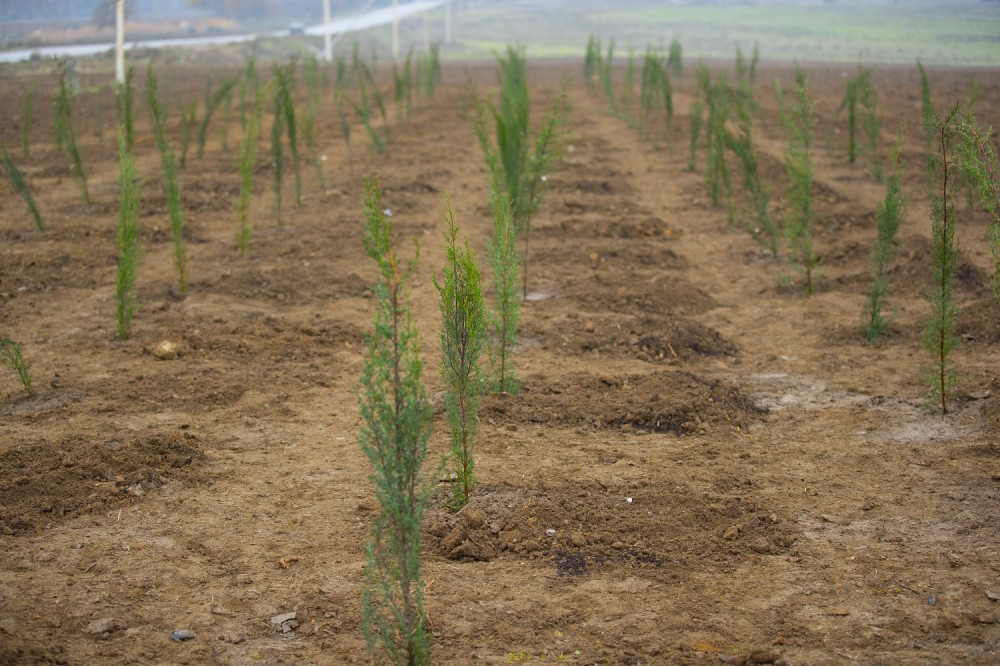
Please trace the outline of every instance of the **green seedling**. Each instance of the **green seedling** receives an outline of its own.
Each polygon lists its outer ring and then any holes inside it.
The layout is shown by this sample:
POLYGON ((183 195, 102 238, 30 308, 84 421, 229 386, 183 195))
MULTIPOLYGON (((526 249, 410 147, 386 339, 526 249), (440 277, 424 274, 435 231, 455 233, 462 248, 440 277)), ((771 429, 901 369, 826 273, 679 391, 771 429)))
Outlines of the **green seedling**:
POLYGON ((877 233, 872 252, 873 281, 863 315, 863 330, 868 340, 875 340, 887 329, 891 322, 882 312, 888 289, 889 266, 895 254, 898 243, 896 235, 905 210, 906 200, 902 193, 901 142, 895 149, 892 156, 893 168, 888 177, 884 201, 880 203, 876 211, 877 233))
POLYGON ((128 149, 124 129, 120 128, 118 134, 119 174, 119 186, 120 196, 117 246, 119 259, 116 280, 115 298, 117 313, 117 334, 120 340, 127 339, 131 332, 131 326, 138 304, 134 294, 141 254, 138 217, 140 200, 140 191, 132 155, 128 149))
POLYGON ((668 71, 679 80, 683 75, 683 49, 678 37, 673 37, 669 47, 666 66, 668 71))
POLYGON ((284 128, 285 116, 283 112, 283 100, 280 90, 280 83, 274 86, 274 115, 270 139, 271 155, 273 168, 272 175, 272 191, 274 195, 274 206, 278 225, 282 226, 282 195, 284 171, 284 149, 282 139, 284 128))
POLYGON ((34 80, 30 86, 22 101, 21 114, 22 118, 21 129, 22 157, 27 160, 30 156, 30 138, 32 122, 34 117, 36 93, 36 86, 34 80))
POLYGON ((948 413, 948 397, 958 381, 957 373, 949 362, 950 353, 959 345, 956 335, 957 309, 953 299, 953 286, 958 255, 958 245, 955 235, 956 222, 954 209, 951 201, 956 165, 953 150, 956 137, 959 107, 955 105, 942 117, 931 110, 929 118, 925 119, 925 124, 934 130, 936 149, 931 165, 934 169, 935 183, 931 207, 933 254, 932 272, 933 282, 929 297, 932 312, 925 326, 924 343, 932 358, 929 370, 931 407, 943 414, 948 413))
POLYGON ((181 205, 180 189, 175 155, 166 138, 166 120, 158 99, 158 84, 150 62, 147 70, 146 89, 147 100, 153 119, 153 130, 161 160, 161 169, 170 221, 171 235, 174 248, 173 260, 178 273, 178 292, 184 295, 187 291, 187 255, 184 237, 184 217, 181 205))
POLYGON ((463 246, 457 243, 458 230, 450 200, 445 194, 446 218, 448 225, 445 248, 446 264, 441 283, 434 279, 434 283, 439 293, 442 322, 441 344, 442 350, 442 378, 446 388, 444 401, 451 431, 451 458, 455 477, 452 507, 457 511, 467 504, 475 484, 473 448, 478 424, 478 408, 483 379, 478 362, 483 347, 486 330, 486 323, 479 268, 467 242, 463 246))
POLYGON ((45 226, 31 190, 23 174, 17 166, 4 146, 0 145, 0 158, 9 177, 25 203, 38 231, 45 231, 45 226))
POLYGON ((367 89, 363 78, 359 82, 359 94, 360 102, 356 103, 352 100, 348 98, 348 100, 366 131, 377 154, 381 155, 385 153, 387 149, 387 145, 386 141, 372 124, 371 110, 368 98, 367 89))
POLYGON ((486 155, 489 172, 490 205, 493 217, 493 236, 488 242, 489 259, 493 274, 496 308, 489 316, 490 334, 488 338, 488 354, 491 371, 490 390, 495 393, 512 394, 517 392, 519 385, 510 357, 517 340, 520 312, 520 302, 517 291, 518 275, 520 264, 516 248, 516 231, 510 199, 499 180, 499 166, 490 163, 499 159, 494 151, 486 155))
POLYGON ((17 373, 24 389, 29 395, 33 393, 32 380, 22 356, 21 347, 9 337, 5 337, 0 342, 0 363, 8 367, 12 370, 17 373))
POLYGON ((530 104, 527 82, 526 60, 523 50, 509 46, 505 55, 498 56, 501 85, 499 106, 476 99, 475 130, 486 161, 496 182, 501 184, 510 203, 514 220, 515 232, 524 238, 524 261, 523 294, 527 295, 530 224, 544 197, 548 177, 561 156, 565 140, 568 105, 565 84, 559 96, 546 113, 532 145, 530 138, 530 104))
POLYGON ((805 73, 796 67, 794 98, 785 101, 779 82, 776 82, 782 121, 789 135, 784 157, 784 164, 788 180, 787 191, 789 209, 784 218, 784 229, 790 245, 792 265, 805 275, 805 291, 808 296, 815 292, 815 271, 818 261, 813 246, 812 230, 815 218, 812 200, 813 168, 810 153, 815 128, 814 100, 810 97, 805 73))
POLYGON ((848 160, 851 164, 855 163, 857 155, 857 127, 858 107, 861 88, 870 86, 870 69, 866 68, 862 69, 859 65, 859 71, 857 75, 847 80, 845 94, 837 110, 838 114, 846 110, 848 117, 848 160))
POLYGON ((221 84, 213 93, 206 95, 206 106, 204 115, 199 126, 198 139, 197 155, 199 159, 203 158, 205 146, 207 139, 207 132, 212 117, 219 106, 230 96, 233 89, 237 83, 237 79, 228 79, 221 84))
POLYGON ((694 103, 692 107, 690 118, 689 150, 688 171, 692 172, 696 170, 696 159, 698 143, 702 126, 704 121, 704 103, 698 98, 694 103))
POLYGON ((1000 169, 991 139, 992 135, 992 127, 981 128, 973 113, 969 112, 957 124, 956 128, 963 138, 960 147, 960 164, 968 182, 972 184, 989 219, 988 242, 995 265, 993 288, 996 299, 1000 303, 1000 178, 1000 169))
POLYGON ((237 247, 241 256, 245 255, 249 248, 252 237, 252 226, 249 213, 251 204, 254 181, 254 174, 257 157, 257 140, 262 122, 263 104, 266 93, 256 95, 253 110, 248 114, 247 122, 240 145, 239 159, 240 181, 240 191, 236 207, 237 234, 236 235, 237 247))
POLYGON ((288 141, 292 159, 295 187, 296 206, 302 206, 301 194, 302 189, 298 143, 298 135, 295 110, 292 92, 294 87, 296 62, 294 59, 284 67, 275 69, 276 89, 276 113, 280 113, 284 116, 282 125, 287 133, 288 141))
POLYGON ((121 84, 116 84, 116 93, 115 97, 118 125, 124 129, 127 148, 130 152, 134 151, 134 91, 133 84, 134 68, 129 67, 126 72, 125 81, 121 84))
POLYGON ((601 67, 602 55, 602 51, 599 38, 591 34, 588 38, 585 55, 583 71, 584 84, 593 85, 598 76, 601 67))
POLYGON ((368 544, 362 595, 362 629, 372 662, 421 665, 430 664, 430 645, 423 602, 424 586, 421 575, 421 522, 433 488, 423 471, 433 415, 420 377, 422 366, 405 290, 406 280, 414 266, 401 267, 391 244, 391 223, 384 213, 377 182, 366 183, 364 248, 376 263, 380 275, 375 287, 377 309, 360 384, 359 404, 363 423, 358 434, 359 445, 373 468, 371 476, 379 508, 368 544))
POLYGON ((185 168, 187 156, 191 142, 192 133, 196 123, 196 116, 198 103, 195 98, 185 107, 183 102, 179 102, 181 120, 180 127, 180 141, 181 145, 180 164, 181 168, 185 168))
POLYGON ((90 198, 87 183, 87 176, 78 145, 72 119, 72 94, 69 84, 68 62, 65 58, 57 60, 56 68, 57 70, 58 88, 55 107, 55 124, 56 144, 58 148, 66 150, 72 162, 73 173, 80 185, 82 198, 85 207, 90 208, 90 198))

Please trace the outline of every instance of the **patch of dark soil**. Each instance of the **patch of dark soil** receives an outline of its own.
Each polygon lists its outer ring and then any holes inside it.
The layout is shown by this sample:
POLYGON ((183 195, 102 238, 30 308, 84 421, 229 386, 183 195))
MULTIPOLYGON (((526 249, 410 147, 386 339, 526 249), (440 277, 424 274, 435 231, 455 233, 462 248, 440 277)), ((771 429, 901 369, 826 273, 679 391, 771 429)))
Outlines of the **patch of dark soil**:
POLYGON ((606 487, 596 483, 567 485, 562 483, 527 490, 507 485, 479 487, 464 511, 453 515, 437 509, 430 511, 427 530, 432 547, 444 556, 454 559, 489 559, 512 556, 525 559, 552 558, 558 576, 578 576, 602 570, 625 568, 657 569, 697 560, 728 562, 755 554, 779 554, 786 551, 798 538, 795 530, 775 513, 741 494, 710 493, 697 496, 681 483, 667 488, 649 487, 640 482, 636 487, 606 487))
POLYGON ((681 435, 712 426, 727 425, 745 427, 767 413, 755 406, 753 400, 734 386, 724 382, 705 379, 684 371, 660 371, 648 375, 600 377, 586 374, 567 375, 554 381, 539 375, 528 378, 519 394, 491 396, 483 400, 481 418, 526 423, 577 425, 617 428, 626 426, 640 431, 667 432, 681 435))
MULTIPOLYGON (((912 236, 901 240, 898 250, 889 270, 889 292, 909 296, 920 296, 926 294, 931 288, 932 277, 931 272, 933 252, 932 240, 922 236, 912 236)), ((871 246, 855 241, 833 248, 822 257, 822 265, 838 266, 855 265, 865 266, 862 271, 841 276, 829 282, 830 288, 854 290, 867 287, 872 281, 870 262, 871 246)), ((982 298, 990 294, 990 280, 986 272, 975 265, 959 250, 954 286, 959 296, 982 298)))
POLYGON ((610 271, 597 271, 587 278, 573 282, 566 290, 566 296, 578 302, 583 310, 600 313, 609 312, 657 316, 672 314, 692 315, 704 312, 716 306, 714 299, 685 278, 658 273, 647 276, 636 272, 626 273, 610 271))
POLYGON ((990 297, 969 303, 962 307, 958 314, 957 333, 967 341, 978 344, 995 345, 1000 343, 1000 304, 994 298, 990 297))
POLYGON ((57 442, 41 440, 32 445, 8 450, 0 455, 0 530, 8 535, 36 529, 66 517, 138 501, 146 494, 155 491, 173 479, 192 479, 204 455, 197 435, 184 430, 143 436, 129 437, 110 435, 101 441, 77 435, 57 442))
POLYGON ((603 317, 599 315, 581 317, 575 313, 569 313, 566 317, 528 323, 523 328, 525 334, 541 340, 543 346, 567 354, 625 355, 647 361, 691 360, 697 357, 734 356, 739 352, 737 346, 717 331, 696 321, 680 317, 657 318, 651 317, 637 318, 626 316, 603 317))
POLYGON ((658 239, 669 238, 675 234, 676 230, 660 218, 645 211, 635 210, 630 206, 624 205, 619 208, 613 207, 604 207, 599 211, 586 204, 567 201, 564 209, 569 213, 557 224, 538 228, 540 234, 557 236, 564 239, 568 233, 572 237, 610 238, 623 239, 658 239))
POLYGON ((681 270, 689 265, 688 261, 663 243, 644 243, 640 245, 616 239, 603 239, 574 243, 564 242, 552 243, 533 249, 532 260, 542 265, 561 263, 569 265, 588 266, 594 269, 603 269, 630 270, 637 267, 650 268, 661 270, 681 270))

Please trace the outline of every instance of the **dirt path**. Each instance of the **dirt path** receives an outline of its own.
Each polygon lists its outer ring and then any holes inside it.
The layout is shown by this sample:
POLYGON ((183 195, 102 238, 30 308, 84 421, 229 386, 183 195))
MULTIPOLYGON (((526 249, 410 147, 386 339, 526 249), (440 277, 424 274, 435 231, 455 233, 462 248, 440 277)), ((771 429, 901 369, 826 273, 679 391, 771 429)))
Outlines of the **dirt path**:
MULTIPOLYGON (((893 280, 894 327, 882 342, 866 344, 857 329, 867 283, 872 212, 883 190, 843 158, 840 69, 810 71, 820 101, 822 144, 816 149, 823 284, 812 299, 801 295, 791 268, 768 257, 708 202, 701 174, 685 171, 691 80, 678 91, 679 118, 658 151, 620 120, 606 114, 598 92, 574 85, 571 146, 532 231, 531 300, 524 303, 522 336, 515 360, 524 391, 483 402, 475 512, 430 511, 425 538, 426 601, 437 662, 698 663, 781 660, 791 664, 996 662, 1000 634, 996 439, 1000 394, 995 364, 1000 313, 989 298, 982 216, 961 207, 965 277, 960 285, 962 347, 956 357, 964 378, 953 416, 928 415, 919 378, 923 272, 928 252, 923 174, 915 165, 906 176, 911 202, 893 280)), ((154 154, 141 157, 147 251, 134 338, 112 341, 114 157, 88 133, 95 170, 96 210, 84 214, 62 163, 43 149, 29 166, 53 231, 34 235, 16 205, 0 211, 0 325, 23 344, 40 387, 36 397, 21 397, 7 376, 0 391, 0 663, 366 663, 358 616, 363 547, 375 506, 355 436, 360 422, 354 393, 372 312, 371 269, 360 248, 361 174, 378 173, 404 256, 416 236, 423 250, 410 288, 432 396, 437 393, 437 296, 429 277, 442 266, 442 188, 452 196, 460 225, 484 261, 489 222, 483 166, 464 112, 464 72, 451 71, 449 85, 390 136, 389 157, 373 161, 356 139, 351 171, 333 117, 321 124, 330 186, 321 191, 307 170, 305 204, 288 210, 280 230, 269 215, 268 166, 260 170, 254 251, 243 259, 233 249, 234 159, 216 145, 185 173, 184 193, 191 220, 191 294, 175 296, 154 154), (297 627, 283 634, 270 618, 295 611, 297 627), (194 631, 192 642, 170 642, 174 629, 194 631)), ((919 165, 922 140, 913 122, 916 77, 879 79, 887 127, 905 122, 907 164, 919 165)), ((766 173, 778 193, 783 138, 775 122, 760 132, 766 173)), ((548 65, 531 70, 537 112, 556 92, 563 70, 548 65)), ((935 84, 944 98, 968 90, 969 72, 936 72, 935 84)), ((1000 78, 979 72, 983 109, 1000 108, 1000 78)), ((433 458, 446 450, 444 418, 438 405, 433 458)), ((770 82, 758 90, 767 118, 774 118, 770 82)), ((200 95, 202 82, 193 77, 179 90, 200 95)), ((762 82, 790 74, 777 67, 762 72, 762 82)), ((472 74, 487 87, 493 72, 483 67, 472 74)))

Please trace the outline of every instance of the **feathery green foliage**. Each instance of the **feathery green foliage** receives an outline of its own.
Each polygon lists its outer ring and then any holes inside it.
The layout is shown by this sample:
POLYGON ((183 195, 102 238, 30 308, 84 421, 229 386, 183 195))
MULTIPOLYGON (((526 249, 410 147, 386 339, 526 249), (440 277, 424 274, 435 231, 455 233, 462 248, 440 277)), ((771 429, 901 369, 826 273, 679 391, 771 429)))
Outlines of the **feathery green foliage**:
POLYGON ((394 84, 394 99, 397 125, 403 122, 404 116, 408 118, 412 110, 412 89, 413 85, 412 74, 412 50, 406 56, 401 69, 396 62, 392 62, 392 73, 394 84))
POLYGON ((784 100, 780 84, 776 81, 782 121, 790 136, 785 150, 784 163, 788 180, 787 189, 789 209, 784 218, 784 227, 791 249, 791 263, 805 275, 805 290, 807 295, 813 294, 815 289, 814 273, 818 262, 813 246, 812 230, 815 217, 812 201, 813 167, 809 151, 813 140, 815 123, 814 100, 810 97, 805 73, 796 67, 794 98, 789 101, 784 100))
POLYGON ((601 68, 602 52, 600 42, 598 38, 591 34, 588 38, 584 62, 583 74, 584 82, 588 85, 593 85, 598 76, 600 66, 601 68))
POLYGON ((627 48, 626 66, 624 84, 622 92, 622 102, 627 108, 631 103, 635 90, 636 76, 635 51, 630 41, 627 48))
POLYGON ((221 84, 214 92, 206 95, 206 106, 204 115, 199 126, 197 150, 197 155, 199 159, 203 158, 205 145, 207 140, 207 133, 210 121, 216 110, 231 94, 233 89, 237 83, 237 79, 228 79, 221 84))
POLYGON ((366 183, 364 251, 378 264, 379 279, 375 287, 377 310, 360 384, 359 402, 363 424, 358 434, 358 442, 372 466, 372 480, 379 507, 368 546, 362 597, 362 630, 373 662, 418 665, 430 664, 430 648, 423 602, 420 550, 422 518, 433 488, 420 470, 426 458, 432 414, 420 376, 422 365, 418 352, 417 333, 412 324, 404 287, 409 271, 402 271, 391 245, 391 221, 385 216, 377 182, 366 183))
POLYGON ((672 87, 667 70, 663 63, 661 54, 650 47, 648 47, 643 60, 641 75, 640 98, 640 106, 643 116, 648 119, 656 110, 662 108, 665 114, 667 127, 671 125, 674 111, 672 87))
POLYGON ((184 238, 184 215, 181 207, 180 188, 177 173, 176 157, 166 137, 166 120, 158 99, 158 84, 150 62, 147 70, 146 87, 146 95, 153 119, 153 131, 161 159, 161 169, 170 221, 171 235, 174 247, 174 263, 178 273, 178 292, 183 294, 187 293, 187 256, 184 238))
POLYGON ((707 111, 706 136, 708 148, 706 160, 706 171, 705 176, 711 202, 713 206, 720 206, 724 194, 728 204, 731 204, 732 190, 726 158, 726 153, 728 132, 727 125, 733 111, 735 93, 729 83, 725 72, 720 72, 714 82, 702 87, 707 111))
POLYGON ((303 62, 303 78, 307 91, 307 96, 301 126, 303 139, 308 155, 308 160, 313 166, 321 189, 325 189, 325 181, 322 164, 322 160, 319 153, 316 119, 319 112, 321 87, 319 63, 315 56, 310 55, 303 62))
POLYGON ((12 182, 24 201, 34 221, 37 231, 44 231, 45 227, 44 223, 30 188, 23 174, 17 166, 4 146, 0 145, 0 158, 12 182))
MULTIPOLYGON (((510 200, 498 178, 498 168, 494 166, 490 170, 489 188, 490 192, 490 205, 494 221, 492 238, 488 242, 489 259, 493 274, 496 303, 496 310, 489 314, 490 333, 487 340, 488 357, 492 372, 489 387, 492 392, 514 394, 519 388, 519 383, 510 357, 517 340, 520 314, 520 301, 518 295, 518 273, 520 266, 516 246, 516 232, 510 200)), ((487 163, 498 159, 495 152, 487 155, 487 163)))
MULTIPOLYGON (((348 100, 362 125, 365 129, 370 139, 371 143, 377 154, 381 155, 385 153, 387 149, 387 144, 385 139, 372 124, 371 111, 366 85, 364 79, 359 79, 359 102, 357 103, 348 97, 348 100)), ((342 131, 345 126, 342 122, 342 131)))
POLYGON ((679 79, 683 76, 683 49, 678 37, 672 37, 669 47, 666 66, 668 71, 674 76, 679 79))
POLYGON ((134 151, 134 90, 133 86, 134 68, 129 67, 126 72, 124 84, 116 84, 116 93, 115 98, 118 123, 124 130, 127 148, 130 152, 134 151))
POLYGON ((891 322, 882 313, 888 287, 889 265, 895 254, 898 242, 896 235, 905 210, 906 200, 901 191, 902 171, 900 156, 902 147, 900 142, 893 151, 892 158, 893 168, 886 183, 886 194, 883 202, 879 204, 876 212, 877 234, 872 251, 873 281, 863 315, 863 329, 868 340, 874 340, 882 334, 891 322))
POLYGON ((558 97, 546 113, 532 144, 530 136, 530 103, 527 82, 526 60, 523 49, 508 46, 506 54, 498 56, 501 85, 501 94, 498 106, 476 99, 475 130, 486 161, 497 182, 502 184, 512 210, 515 232, 524 238, 524 276, 523 293, 527 295, 527 273, 531 220, 540 207, 546 190, 547 177, 561 156, 565 140, 568 105, 565 83, 558 97), (490 131, 488 116, 492 118, 494 132, 490 131))
POLYGON ((957 374, 949 362, 949 355, 959 344, 956 336, 957 308, 953 300, 953 286, 958 255, 958 244, 955 237, 956 219, 951 199, 957 165, 954 154, 959 108, 956 104, 941 117, 932 110, 924 122, 934 130, 936 149, 931 165, 934 169, 935 183, 931 207, 933 254, 932 270, 933 284, 929 296, 931 315, 926 323, 924 334, 924 343, 932 358, 929 371, 931 390, 931 405, 943 414, 947 413, 948 396, 958 381, 957 374))
POLYGON ((774 257, 778 256, 781 231, 769 210, 770 192, 761 179, 754 142, 753 119, 753 109, 745 97, 738 97, 744 101, 736 105, 737 134, 726 131, 726 145, 739 159, 743 174, 743 189, 744 207, 749 210, 745 214, 748 219, 741 221, 741 226, 747 230, 756 241, 766 248, 774 257))
POLYGON ((283 100, 280 89, 280 84, 275 84, 274 89, 274 115, 271 132, 270 142, 272 163, 272 191, 274 195, 274 204, 278 226, 282 225, 282 195, 284 171, 284 151, 282 139, 284 128, 285 116, 283 112, 283 100))
POLYGON ((935 116, 932 100, 931 87, 926 70, 918 58, 916 62, 919 71, 921 82, 921 115, 926 145, 926 161, 928 189, 932 197, 934 196, 935 162, 934 149, 933 145, 935 141, 935 130, 932 120, 935 116))
POLYGON ((424 65, 421 77, 423 94, 426 99, 431 99, 434 97, 436 90, 442 79, 442 73, 440 61, 440 45, 436 43, 430 45, 429 57, 423 60, 424 65))
POLYGON ((609 43, 605 56, 599 62, 598 76, 603 90, 613 111, 617 109, 617 102, 613 85, 613 70, 615 42, 613 38, 609 43))
POLYGON ((83 202, 85 207, 90 207, 90 198, 87 183, 87 176, 77 142, 72 120, 72 93, 68 80, 69 73, 67 60, 63 58, 57 60, 56 66, 58 85, 58 89, 55 106, 55 126, 56 144, 59 149, 66 150, 71 159, 73 173, 80 185, 83 202))
POLYGON ((883 176, 882 167, 878 157, 878 143, 881 127, 882 119, 878 112, 877 105, 877 96, 875 88, 869 81, 867 85, 863 86, 860 91, 860 104, 861 108, 860 123, 866 140, 865 145, 865 153, 868 159, 870 175, 876 180, 881 181, 883 176))
POLYGON ((276 93, 276 112, 284 115, 283 127, 287 134, 294 176, 296 205, 302 206, 301 196, 302 190, 296 117, 292 92, 295 82, 296 61, 294 59, 284 67, 275 67, 276 93))
POLYGON ((239 158, 240 182, 240 192, 236 207, 237 229, 236 240, 240 255, 245 255, 249 247, 252 237, 252 226, 249 214, 254 183, 254 174, 257 157, 257 140, 262 122, 263 104, 267 95, 265 91, 259 91, 255 98, 253 109, 248 115, 240 145, 239 158))
POLYGON ((446 387, 444 400, 451 431, 452 464, 456 476, 453 491, 453 507, 456 511, 466 505, 475 483, 473 449, 478 423, 478 408, 483 379, 478 363, 484 342, 486 323, 479 268, 467 241, 461 247, 457 242, 458 230, 450 200, 446 193, 445 200, 448 229, 445 246, 446 264, 441 283, 434 277, 434 283, 439 293, 442 322, 441 344, 442 350, 442 378, 446 387))
POLYGON ((838 114, 846 110, 848 117, 848 160, 851 164, 855 163, 857 155, 857 146, 858 106, 862 88, 871 86, 870 79, 870 69, 860 67, 856 76, 847 79, 846 84, 845 94, 837 110, 838 114))
POLYGON ((690 116, 689 157, 687 169, 692 172, 696 170, 696 159, 698 143, 704 119, 704 104, 700 99, 696 99, 693 104, 690 116))
POLYGON ((22 101, 21 112, 21 130, 22 156, 26 159, 30 157, 30 136, 32 123, 34 116, 36 93, 36 86, 33 80, 30 86, 22 101))
POLYGON ((180 128, 180 136, 181 152, 179 162, 182 169, 186 164, 186 159, 190 146, 194 127, 196 123, 196 118, 198 99, 194 99, 185 107, 182 101, 178 101, 181 119, 180 128))
POLYGON ((140 192, 132 155, 128 149, 123 127, 119 129, 118 136, 119 172, 119 189, 120 195, 117 246, 119 258, 116 280, 115 298, 117 311, 117 334, 120 339, 127 339, 131 331, 131 323, 138 306, 134 293, 141 254, 138 217, 140 200, 140 192))
POLYGON ((963 139, 960 145, 960 164, 968 182, 973 185, 990 220, 988 233, 990 250, 996 265, 994 273, 993 290, 996 298, 1000 303, 1000 178, 1000 166, 991 141, 992 127, 982 128, 970 110, 956 125, 956 129, 963 139))
POLYGON ((351 126, 348 120, 343 95, 338 93, 337 98, 337 104, 338 122, 341 132, 342 139, 343 139, 347 155, 347 161, 350 168, 351 162, 352 164, 350 138, 351 140, 351 126))
POLYGON ((4 337, 0 342, 0 363, 8 367, 17 373, 20 380, 25 391, 29 394, 33 394, 32 380, 29 373, 23 358, 20 345, 16 343, 9 337, 4 337))

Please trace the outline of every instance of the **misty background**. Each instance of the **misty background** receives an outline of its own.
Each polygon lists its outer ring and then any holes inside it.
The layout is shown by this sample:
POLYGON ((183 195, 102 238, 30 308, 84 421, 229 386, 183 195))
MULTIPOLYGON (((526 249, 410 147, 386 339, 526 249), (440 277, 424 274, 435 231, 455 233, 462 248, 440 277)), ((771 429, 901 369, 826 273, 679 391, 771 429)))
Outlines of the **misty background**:
MULTIPOLYGON (((688 57, 729 58, 737 48, 748 50, 759 43, 764 59, 904 63, 920 58, 924 63, 1000 67, 1000 0, 452 0, 454 41, 443 45, 443 57, 453 59, 485 59, 508 43, 523 43, 532 57, 581 57, 589 34, 616 40, 619 55, 679 37, 688 57)), ((128 39, 262 33, 322 23, 322 0, 128 0, 128 39)), ((53 44, 106 42, 113 36, 114 0, 0 0, 0 49, 30 48, 53 44)), ((444 9, 438 8, 421 17, 411 17, 400 23, 404 49, 421 47, 444 39, 444 9)), ((392 6, 391 0, 330 0, 334 19, 392 6)), ((390 28, 382 25, 351 36, 377 49, 387 49, 390 28)), ((319 39, 293 35, 304 48, 316 48, 319 39)))

